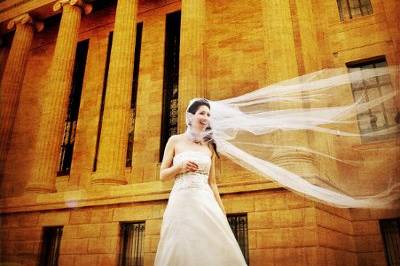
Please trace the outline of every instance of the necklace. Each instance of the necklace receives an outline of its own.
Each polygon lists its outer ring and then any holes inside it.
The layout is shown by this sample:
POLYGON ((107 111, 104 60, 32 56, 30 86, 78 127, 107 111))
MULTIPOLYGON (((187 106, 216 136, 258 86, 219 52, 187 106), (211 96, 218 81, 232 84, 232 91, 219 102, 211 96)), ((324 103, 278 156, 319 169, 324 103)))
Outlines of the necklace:
POLYGON ((196 133, 188 127, 186 131, 185 130, 185 135, 188 140, 196 144, 201 145, 202 145, 202 139, 201 134, 196 133))
POLYGON ((192 141, 192 142, 198 145, 202 145, 202 142, 201 141, 193 140, 192 141))

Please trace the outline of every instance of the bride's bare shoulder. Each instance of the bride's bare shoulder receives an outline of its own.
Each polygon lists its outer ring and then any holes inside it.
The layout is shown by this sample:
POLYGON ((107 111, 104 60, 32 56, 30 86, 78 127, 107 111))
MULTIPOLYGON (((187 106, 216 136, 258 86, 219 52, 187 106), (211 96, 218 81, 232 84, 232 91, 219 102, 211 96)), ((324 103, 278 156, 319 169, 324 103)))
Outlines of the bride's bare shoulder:
POLYGON ((186 134, 183 133, 181 134, 172 135, 172 137, 179 137, 180 138, 184 136, 186 134))
POLYGON ((174 135, 170 136, 169 141, 175 143, 182 141, 184 138, 184 134, 176 134, 178 135, 174 135))

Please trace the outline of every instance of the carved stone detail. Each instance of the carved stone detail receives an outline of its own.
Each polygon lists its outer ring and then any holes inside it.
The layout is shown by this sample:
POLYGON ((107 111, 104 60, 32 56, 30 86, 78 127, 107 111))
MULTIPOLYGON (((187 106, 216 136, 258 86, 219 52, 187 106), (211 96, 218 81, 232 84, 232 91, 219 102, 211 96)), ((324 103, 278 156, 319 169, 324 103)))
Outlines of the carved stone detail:
POLYGON ((20 15, 9 21, 9 22, 7 25, 7 29, 11 30, 11 29, 15 28, 18 23, 24 24, 29 24, 33 26, 36 30, 38 32, 42 31, 44 28, 44 23, 33 18, 27 13, 20 15))
POLYGON ((74 6, 78 6, 81 8, 85 15, 86 15, 90 14, 93 8, 93 6, 92 5, 87 3, 83 0, 59 0, 54 4, 53 9, 56 12, 61 10, 63 6, 68 4, 74 6))

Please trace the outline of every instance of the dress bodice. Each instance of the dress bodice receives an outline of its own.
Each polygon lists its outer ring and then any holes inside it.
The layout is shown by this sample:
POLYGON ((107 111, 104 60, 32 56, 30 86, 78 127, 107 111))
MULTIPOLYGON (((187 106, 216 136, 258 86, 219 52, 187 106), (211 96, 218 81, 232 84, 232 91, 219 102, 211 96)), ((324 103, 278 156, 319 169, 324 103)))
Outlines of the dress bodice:
POLYGON ((211 159, 209 155, 204 152, 198 151, 185 151, 176 155, 173 159, 173 164, 179 164, 186 160, 191 160, 195 162, 200 168, 195 172, 189 172, 182 174, 177 175, 175 180, 174 189, 197 188, 204 188, 208 186, 208 177, 211 165, 211 159))

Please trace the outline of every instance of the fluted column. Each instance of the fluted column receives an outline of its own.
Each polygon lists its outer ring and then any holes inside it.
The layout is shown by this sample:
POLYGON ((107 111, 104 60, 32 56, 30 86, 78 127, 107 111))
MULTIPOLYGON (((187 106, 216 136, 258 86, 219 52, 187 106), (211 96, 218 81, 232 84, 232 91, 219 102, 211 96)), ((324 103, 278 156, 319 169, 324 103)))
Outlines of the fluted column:
POLYGON ((131 100, 135 45, 136 37, 136 28, 137 0, 118 0, 116 11, 113 39, 108 76, 104 110, 96 172, 92 175, 92 183, 97 184, 126 184, 125 171, 126 157, 131 109, 131 100))
POLYGON ((7 25, 8 29, 16 28, 8 58, 2 77, 0 88, 0 141, 0 171, 1 173, 6 159, 9 143, 13 128, 15 117, 17 111, 20 92, 22 85, 26 64, 31 46, 35 29, 40 32, 45 25, 41 22, 34 21, 29 14, 24 14, 11 20, 7 25))
POLYGON ((206 13, 204 0, 182 0, 181 13, 180 51, 179 72, 179 82, 178 103, 179 117, 178 124, 179 132, 182 132, 185 128, 185 116, 184 112, 190 99, 197 97, 205 97, 205 92, 204 51, 205 33, 206 13))
POLYGON ((47 83, 48 88, 46 90, 49 94, 42 101, 43 108, 35 150, 36 152, 36 160, 32 168, 33 172, 30 179, 27 184, 26 189, 28 191, 43 193, 55 191, 55 181, 58 164, 63 131, 65 120, 69 94, 70 94, 76 50, 82 10, 88 14, 91 10, 91 6, 86 4, 82 1, 69 1, 63 0, 58 2, 53 6, 54 11, 62 10, 62 15, 55 48, 49 72, 49 77, 47 83))

